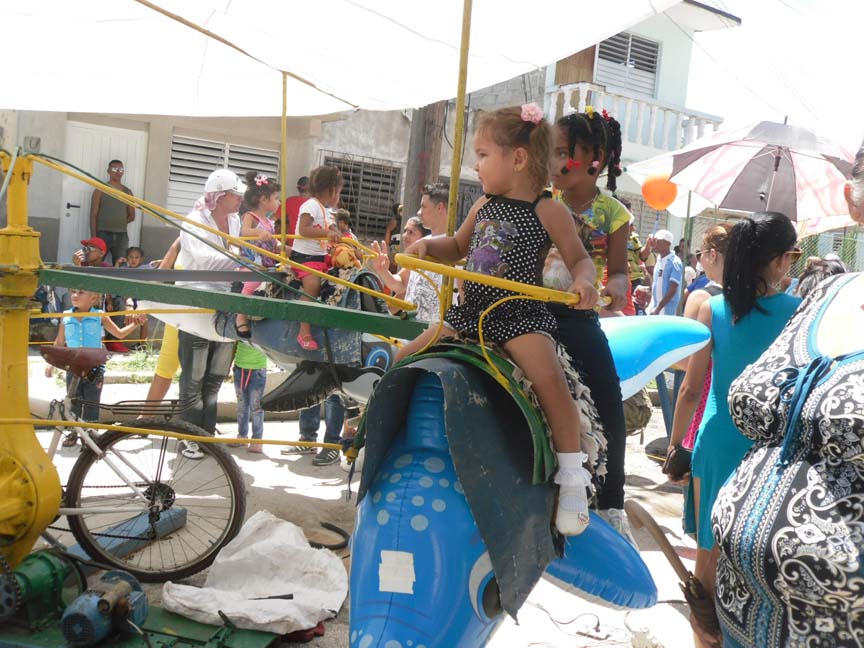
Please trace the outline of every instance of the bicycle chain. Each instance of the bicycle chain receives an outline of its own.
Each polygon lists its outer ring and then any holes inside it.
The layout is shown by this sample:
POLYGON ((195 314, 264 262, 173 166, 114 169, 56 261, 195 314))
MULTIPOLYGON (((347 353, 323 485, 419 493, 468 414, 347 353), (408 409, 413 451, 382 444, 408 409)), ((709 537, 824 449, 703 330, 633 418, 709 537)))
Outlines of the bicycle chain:
MULTIPOLYGON (((151 539, 149 536, 133 536, 92 532, 91 535, 101 537, 116 539, 144 540, 151 539)), ((122 485, 88 485, 87 489, 105 489, 128 488, 128 486, 124 484, 122 485)), ((71 529, 49 525, 48 528, 52 530, 64 532, 71 532, 71 529)), ((146 483, 135 483, 135 487, 139 487, 149 486, 146 483)))
POLYGON ((4 555, 0 551, 0 623, 6 622, 12 618, 18 610, 23 602, 20 586, 16 577, 14 571, 4 555), (11 600, 6 600, 8 595, 11 600))
MULTIPOLYGON (((90 535, 101 537, 116 539, 141 540, 148 540, 153 539, 149 536, 131 536, 125 535, 90 532, 90 535)), ((71 532, 71 529, 50 525, 47 528, 52 530, 64 532, 71 532)))

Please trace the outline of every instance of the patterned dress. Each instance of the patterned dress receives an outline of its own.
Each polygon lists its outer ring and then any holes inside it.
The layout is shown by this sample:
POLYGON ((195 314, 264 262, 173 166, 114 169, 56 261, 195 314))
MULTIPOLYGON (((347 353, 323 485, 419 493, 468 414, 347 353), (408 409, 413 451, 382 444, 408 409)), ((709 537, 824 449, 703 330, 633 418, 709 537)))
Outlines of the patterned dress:
MULTIPOLYGON (((735 425, 756 444, 719 493, 713 512, 713 532, 721 552, 718 566, 716 600, 726 646, 768 648, 784 646, 821 648, 864 645, 864 412, 864 352, 833 358, 821 355, 816 347, 816 332, 824 312, 840 288, 862 275, 841 275, 822 283, 814 290, 772 346, 731 385, 728 402, 735 425)), ((849 331, 847 335, 860 337, 861 331, 849 331)))
MULTIPOLYGON (((549 196, 544 192, 533 203, 494 196, 477 212, 475 228, 472 235, 466 267, 470 271, 533 285, 542 285, 543 263, 551 243, 549 236, 534 210, 540 200, 549 196)), ((554 336, 557 330, 555 318, 543 303, 527 299, 506 302, 493 309, 483 320, 484 338, 500 345, 521 335, 540 332, 554 336)), ((483 284, 467 281, 463 285, 463 303, 448 310, 444 318, 448 326, 468 338, 478 339, 478 322, 483 312, 497 301, 516 293, 483 284)))

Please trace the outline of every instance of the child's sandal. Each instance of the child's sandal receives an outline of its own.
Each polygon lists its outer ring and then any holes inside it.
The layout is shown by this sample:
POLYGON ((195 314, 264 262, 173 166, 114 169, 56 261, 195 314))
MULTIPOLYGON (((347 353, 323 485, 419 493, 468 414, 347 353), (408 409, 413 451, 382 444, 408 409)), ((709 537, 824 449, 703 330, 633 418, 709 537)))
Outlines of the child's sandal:
POLYGON ((298 334, 297 341, 301 348, 305 350, 310 351, 318 350, 318 344, 314 339, 311 334, 301 335, 298 334))

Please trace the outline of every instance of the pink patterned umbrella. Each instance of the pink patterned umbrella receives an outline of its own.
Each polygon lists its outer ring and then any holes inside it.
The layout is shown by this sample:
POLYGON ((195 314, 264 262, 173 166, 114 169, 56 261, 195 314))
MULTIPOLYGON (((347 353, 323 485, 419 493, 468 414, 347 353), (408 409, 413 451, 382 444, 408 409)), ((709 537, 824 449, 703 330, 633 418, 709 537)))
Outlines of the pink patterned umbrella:
POLYGON ((839 145, 800 127, 770 122, 761 122, 753 126, 714 133, 673 154, 672 181, 697 193, 721 208, 751 212, 762 211, 779 211, 798 223, 799 235, 804 236, 852 224, 843 195, 843 186, 851 171, 855 156, 839 145))

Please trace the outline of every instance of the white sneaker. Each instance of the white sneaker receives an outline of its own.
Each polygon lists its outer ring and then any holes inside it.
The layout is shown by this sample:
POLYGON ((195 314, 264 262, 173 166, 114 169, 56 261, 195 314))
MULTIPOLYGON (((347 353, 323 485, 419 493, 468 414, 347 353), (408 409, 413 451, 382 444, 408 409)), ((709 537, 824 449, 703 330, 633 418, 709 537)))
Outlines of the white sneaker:
POLYGON ((638 550, 639 548, 632 534, 626 513, 623 509, 618 509, 610 508, 610 509, 597 510, 597 514, 607 522, 635 548, 638 550))
MULTIPOLYGON (((355 473, 359 474, 362 469, 365 456, 365 447, 360 449, 357 457, 354 462, 355 469, 355 473)), ((343 452, 340 462, 340 467, 345 473, 350 472, 352 464, 349 463, 345 454, 343 452)))
POLYGON ((560 486, 557 509, 554 523, 559 532, 565 536, 572 536, 581 534, 587 527, 590 521, 589 516, 586 485, 581 475, 567 472, 559 469, 555 476, 555 480, 560 486))
POLYGON ((200 448, 198 443, 196 442, 181 440, 180 443, 180 454, 190 460, 198 460, 203 459, 204 455, 200 448))

